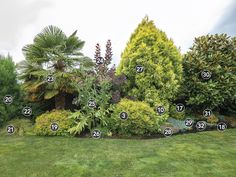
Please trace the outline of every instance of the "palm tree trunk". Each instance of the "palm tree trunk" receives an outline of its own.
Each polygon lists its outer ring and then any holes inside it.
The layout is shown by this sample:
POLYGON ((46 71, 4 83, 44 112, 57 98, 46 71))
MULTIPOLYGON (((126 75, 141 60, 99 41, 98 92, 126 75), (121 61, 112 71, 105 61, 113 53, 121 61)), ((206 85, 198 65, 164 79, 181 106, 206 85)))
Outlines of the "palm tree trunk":
POLYGON ((56 96, 55 97, 55 108, 59 110, 60 109, 65 109, 65 102, 66 104, 65 94, 64 93, 60 93, 56 96))

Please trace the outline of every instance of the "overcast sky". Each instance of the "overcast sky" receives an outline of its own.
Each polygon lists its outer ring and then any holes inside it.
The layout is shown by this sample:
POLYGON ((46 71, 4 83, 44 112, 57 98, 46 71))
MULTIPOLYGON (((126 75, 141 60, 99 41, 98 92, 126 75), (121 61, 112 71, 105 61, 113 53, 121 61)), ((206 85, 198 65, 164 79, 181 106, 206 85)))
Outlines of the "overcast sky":
POLYGON ((46 25, 55 25, 59 27, 68 35, 78 29, 78 37, 86 42, 83 50, 84 54, 92 58, 93 57, 96 43, 100 43, 104 52, 106 40, 110 38, 112 42, 115 64, 119 63, 120 55, 124 48, 131 34, 146 14, 154 21, 157 27, 166 32, 169 38, 173 39, 177 47, 180 47, 182 52, 186 52, 193 42, 194 37, 211 33, 228 33, 229 35, 236 36, 236 0, 115 0, 24 0, 0 0, 0 54, 5 54, 10 53, 13 57, 14 61, 17 62, 24 59, 21 49, 26 44, 32 43, 34 36, 40 32, 46 25))

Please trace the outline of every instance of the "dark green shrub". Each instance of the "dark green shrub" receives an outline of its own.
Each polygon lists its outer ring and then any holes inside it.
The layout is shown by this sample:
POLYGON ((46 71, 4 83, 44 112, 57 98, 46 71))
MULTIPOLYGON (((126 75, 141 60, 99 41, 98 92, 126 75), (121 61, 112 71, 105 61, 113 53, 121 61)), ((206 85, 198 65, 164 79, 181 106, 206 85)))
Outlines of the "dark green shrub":
POLYGON ((231 38, 225 34, 217 35, 208 35, 196 38, 192 47, 189 52, 185 55, 184 60, 184 75, 185 81, 183 85, 184 87, 183 91, 187 104, 193 106, 195 110, 199 110, 201 111, 205 108, 209 108, 213 109, 216 108, 231 107, 231 105, 235 105, 236 95, 236 69, 236 38, 231 38), (201 76, 201 72, 205 70, 211 72, 211 78, 205 81, 201 76))
POLYGON ((10 56, 1 56, 0 54, 0 103, 1 101, 0 108, 0 127, 3 122, 4 122, 8 121, 13 118, 21 115, 21 102, 20 87, 17 81, 16 69, 15 65, 10 56), (11 95, 13 98, 13 102, 10 104, 5 104, 4 105, 3 100, 6 95, 11 95))
MULTIPOLYGON (((117 69, 117 75, 124 74, 127 78, 127 83, 124 88, 123 92, 131 96, 135 97, 139 100, 144 100, 152 106, 158 106, 160 102, 164 102, 174 98, 180 86, 182 79, 182 58, 180 52, 172 40, 167 38, 166 34, 162 31, 156 28, 155 24, 146 17, 142 21, 134 32, 131 36, 123 53, 120 64, 117 69), (138 73, 136 69, 137 65, 143 67, 143 72, 138 73)), ((168 110, 168 107, 165 109, 168 110)))
POLYGON ((11 120, 4 124, 5 125, 1 128, 0 133, 0 135, 6 135, 8 134, 6 130, 6 126, 11 125, 13 125, 15 127, 15 131, 13 135, 17 135, 21 136, 28 135, 34 135, 33 126, 32 122, 30 121, 32 120, 26 119, 13 119, 11 120))
POLYGON ((150 135, 158 132, 160 123, 166 120, 167 115, 159 116, 157 114, 147 103, 139 101, 134 101, 126 99, 122 99, 119 103, 115 105, 114 111, 112 115, 108 124, 108 126, 112 131, 114 133, 120 135, 124 135, 128 136, 133 135, 150 135), (123 121, 120 117, 120 113, 125 111, 128 115, 128 119, 124 120, 123 121))
POLYGON ((53 110, 53 111, 45 113, 36 118, 35 128, 34 128, 36 135, 68 135, 68 129, 72 127, 73 121, 74 120, 68 118, 71 114, 71 112, 70 111, 62 110, 53 110), (59 127, 60 128, 56 131, 52 131, 51 128, 51 124, 53 123, 57 123, 59 127))

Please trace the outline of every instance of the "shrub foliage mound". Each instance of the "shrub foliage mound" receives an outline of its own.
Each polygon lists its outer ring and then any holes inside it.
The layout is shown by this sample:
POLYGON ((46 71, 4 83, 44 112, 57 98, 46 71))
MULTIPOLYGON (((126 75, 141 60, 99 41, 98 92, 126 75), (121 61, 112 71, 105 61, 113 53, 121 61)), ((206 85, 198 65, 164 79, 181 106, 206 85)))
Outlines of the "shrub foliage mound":
MULTIPOLYGON (((14 135, 22 136, 29 135, 34 135, 33 128, 33 123, 28 119, 24 119, 16 118, 11 120, 6 123, 5 124, 0 130, 0 136, 9 135, 6 130, 6 126, 11 125, 13 125, 15 129, 14 135)), ((11 135, 12 137, 12 134, 11 135)))
POLYGON ((236 96, 236 69, 236 38, 231 38, 225 34, 217 35, 208 35, 196 38, 192 48, 190 50, 184 57, 184 75, 185 79, 184 88, 184 93, 186 98, 187 104, 202 108, 208 107, 213 109, 221 106, 235 104, 236 96), (209 71, 211 74, 211 78, 208 80, 203 80, 200 73, 205 70, 209 71))
POLYGON ((127 78, 127 85, 123 92, 130 94, 128 95, 135 97, 139 100, 144 100, 148 102, 151 106, 155 106, 159 105, 163 101, 173 99, 177 92, 180 86, 180 82, 182 79, 182 58, 179 50, 177 49, 172 40, 168 39, 164 32, 156 28, 153 21, 151 21, 146 17, 145 17, 131 36, 131 37, 122 55, 121 61, 119 66, 117 69, 117 74, 119 75, 124 74, 127 78), (139 73, 137 71, 137 66, 143 67, 143 72, 139 73))
POLYGON ((109 124, 110 129, 112 130, 114 134, 129 136, 132 135, 150 135, 159 131, 160 123, 165 120, 166 116, 158 116, 157 114, 147 103, 139 101, 134 101, 126 99, 122 99, 117 105, 115 105, 114 111, 110 119, 109 124), (120 117, 121 112, 125 112, 128 114, 128 118, 126 120, 122 120, 120 117))
POLYGON ((68 129, 72 126, 73 122, 73 120, 68 118, 71 114, 71 112, 70 111, 62 110, 53 110, 53 111, 45 113, 36 118, 35 129, 34 129, 36 134, 39 135, 68 135, 68 129), (52 131, 51 126, 52 123, 56 123, 59 127, 57 131, 52 131))

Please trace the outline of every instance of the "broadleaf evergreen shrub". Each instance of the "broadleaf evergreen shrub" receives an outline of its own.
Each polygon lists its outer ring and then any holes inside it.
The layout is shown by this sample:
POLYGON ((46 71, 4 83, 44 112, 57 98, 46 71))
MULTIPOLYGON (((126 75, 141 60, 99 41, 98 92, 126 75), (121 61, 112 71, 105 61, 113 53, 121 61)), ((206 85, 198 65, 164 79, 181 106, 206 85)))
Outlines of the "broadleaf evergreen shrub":
POLYGON ((218 109, 227 109, 227 107, 235 107, 236 93, 236 51, 236 37, 230 37, 225 34, 208 35, 196 38, 193 45, 184 57, 184 74, 183 95, 188 105, 192 106, 194 110, 199 110, 201 111, 205 108, 218 109), (201 77, 201 72, 205 70, 211 72, 211 78, 208 80, 203 80, 201 77))

